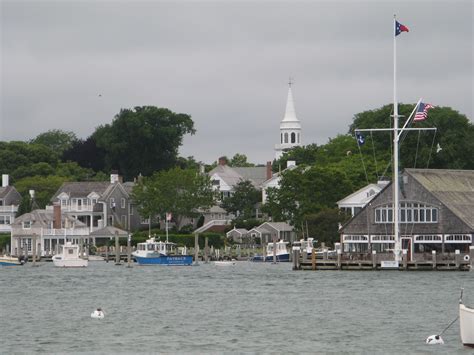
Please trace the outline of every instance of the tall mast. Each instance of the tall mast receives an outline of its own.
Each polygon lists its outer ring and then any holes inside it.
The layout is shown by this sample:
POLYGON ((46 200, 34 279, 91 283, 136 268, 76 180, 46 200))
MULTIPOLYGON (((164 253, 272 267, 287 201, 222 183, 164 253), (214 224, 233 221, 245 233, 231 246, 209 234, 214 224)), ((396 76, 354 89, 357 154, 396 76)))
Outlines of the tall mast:
POLYGON ((393 162, 393 208, 394 230, 395 247, 394 245, 395 261, 401 261, 401 250, 399 230, 399 166, 398 157, 399 151, 398 145, 399 141, 398 128, 398 117, 399 119, 398 110, 397 92, 396 69, 396 35, 395 31, 396 25, 396 15, 394 15, 394 24, 393 29, 394 33, 393 52, 394 57, 393 60, 393 128, 393 143, 394 147, 393 162))

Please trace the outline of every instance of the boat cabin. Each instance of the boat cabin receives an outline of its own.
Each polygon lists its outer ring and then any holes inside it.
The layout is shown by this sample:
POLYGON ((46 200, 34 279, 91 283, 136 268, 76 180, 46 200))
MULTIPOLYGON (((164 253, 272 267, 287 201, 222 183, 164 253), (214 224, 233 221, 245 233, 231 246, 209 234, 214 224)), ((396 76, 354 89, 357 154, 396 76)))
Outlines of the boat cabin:
POLYGON ((163 255, 167 255, 174 254, 175 252, 175 248, 176 244, 174 243, 169 242, 155 241, 155 238, 151 238, 146 241, 147 242, 137 244, 137 251, 142 252, 155 252, 163 255))

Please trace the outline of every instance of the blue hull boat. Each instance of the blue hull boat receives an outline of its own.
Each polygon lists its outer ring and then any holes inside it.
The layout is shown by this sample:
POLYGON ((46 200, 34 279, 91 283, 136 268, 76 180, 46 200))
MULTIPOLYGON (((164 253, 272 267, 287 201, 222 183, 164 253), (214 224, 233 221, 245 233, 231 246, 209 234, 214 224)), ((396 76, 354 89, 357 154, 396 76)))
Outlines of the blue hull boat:
POLYGON ((141 257, 135 255, 134 257, 139 265, 181 265, 183 266, 192 265, 193 257, 189 255, 180 255, 166 256, 162 255, 154 257, 141 257))

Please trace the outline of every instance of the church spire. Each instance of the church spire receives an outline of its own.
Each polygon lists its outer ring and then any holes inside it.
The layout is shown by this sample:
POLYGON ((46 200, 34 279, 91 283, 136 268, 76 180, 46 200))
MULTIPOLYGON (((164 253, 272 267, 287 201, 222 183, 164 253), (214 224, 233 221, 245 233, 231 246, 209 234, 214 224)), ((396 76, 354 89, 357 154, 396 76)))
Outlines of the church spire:
POLYGON ((297 116, 296 118, 296 113, 294 105, 294 101, 291 87, 293 83, 291 76, 289 79, 288 86, 289 86, 285 114, 283 121, 298 121, 297 116))

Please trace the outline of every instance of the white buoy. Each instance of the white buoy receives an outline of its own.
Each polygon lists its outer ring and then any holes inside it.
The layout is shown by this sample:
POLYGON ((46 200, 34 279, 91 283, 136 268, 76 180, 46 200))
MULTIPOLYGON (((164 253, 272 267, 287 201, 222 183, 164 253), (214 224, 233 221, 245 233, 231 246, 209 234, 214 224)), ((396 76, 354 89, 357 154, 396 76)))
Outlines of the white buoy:
POLYGON ((103 319, 105 317, 105 313, 103 312, 101 308, 97 308, 92 314, 91 312, 91 318, 96 319, 103 319))
POLYGON ((444 344, 444 342, 440 335, 430 335, 426 340, 426 344, 435 345, 444 344))

